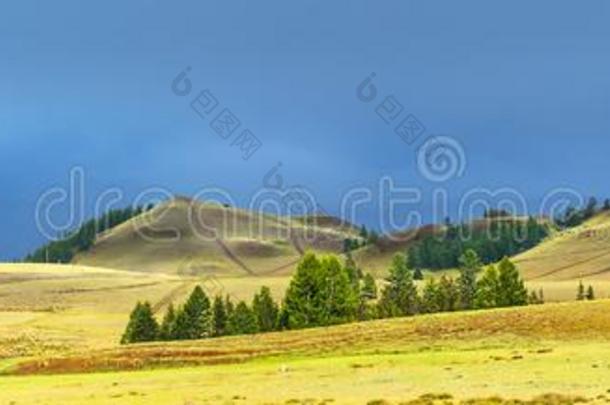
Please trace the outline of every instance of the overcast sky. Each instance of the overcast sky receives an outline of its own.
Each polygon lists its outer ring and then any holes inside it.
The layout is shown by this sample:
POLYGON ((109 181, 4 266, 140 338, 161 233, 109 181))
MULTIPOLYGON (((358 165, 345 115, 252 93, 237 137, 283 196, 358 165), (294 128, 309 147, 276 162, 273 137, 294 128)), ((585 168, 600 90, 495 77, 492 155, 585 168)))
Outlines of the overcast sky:
MULTIPOLYGON (((610 3, 603 1, 367 1, 194 1, 182 2, 126 1, 82 2, 21 0, 0 5, 0 185, 0 259, 16 259, 45 240, 36 227, 34 213, 38 197, 52 187, 68 187, 71 167, 82 167, 85 175, 87 210, 107 187, 124 189, 125 203, 147 187, 159 186, 180 194, 191 195, 203 187, 218 186, 228 190, 240 205, 262 186, 263 176, 280 161, 285 186, 301 184, 309 187, 327 210, 337 214, 342 193, 354 186, 376 186, 381 176, 390 176, 398 185, 422 188, 421 212, 429 212, 432 189, 442 187, 455 197, 474 187, 518 189, 533 206, 552 188, 570 186, 588 195, 609 196, 608 155, 610 144, 610 3), (417 168, 418 149, 432 135, 449 135, 462 149, 463 176, 454 176, 441 183, 432 182, 417 168), (397 123, 411 114, 426 130, 410 145, 394 132, 397 123), (227 107, 241 124, 226 140, 209 124, 227 107), (205 88, 218 104, 209 116, 199 117, 189 104, 205 88), (247 161, 235 141, 246 128, 261 142, 261 146, 247 161), (367 103, 357 97, 357 86, 373 72, 377 98, 367 103), (172 92, 172 80, 188 66, 191 92, 181 97, 172 92), (375 111, 391 95, 398 111, 385 106, 387 124, 375 111)), ((374 206, 363 210, 360 220, 376 228, 379 220, 374 206)))

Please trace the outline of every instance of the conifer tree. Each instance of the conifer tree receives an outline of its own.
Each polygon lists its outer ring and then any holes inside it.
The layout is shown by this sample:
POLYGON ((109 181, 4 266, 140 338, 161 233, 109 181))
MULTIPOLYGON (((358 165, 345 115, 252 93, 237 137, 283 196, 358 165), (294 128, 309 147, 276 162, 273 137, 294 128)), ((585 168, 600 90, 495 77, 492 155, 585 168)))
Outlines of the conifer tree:
POLYGON ((423 289, 421 310, 425 313, 435 313, 440 311, 440 294, 438 285, 435 280, 435 279, 431 277, 427 280, 423 289))
POLYGON ((227 332, 227 328, 228 318, 227 311, 225 306, 225 302, 221 296, 216 296, 212 308, 212 327, 214 336, 224 336, 227 332))
POLYGON ((256 318, 258 330, 261 332, 267 332, 275 330, 277 323, 279 310, 271 295, 270 287, 263 286, 259 293, 255 294, 253 301, 252 308, 256 318))
POLYGON ((404 255, 398 254, 394 256, 391 267, 389 271, 388 285, 383 290, 379 304, 379 312, 381 317, 395 317, 399 316, 412 315, 417 312, 417 302, 418 300, 417 289, 414 283, 412 271, 406 266, 406 259, 404 255))
POLYGON ((441 276, 438 288, 439 289, 440 311, 445 312, 450 312, 455 311, 458 307, 460 296, 459 290, 457 285, 453 278, 452 278, 445 275, 441 276))
POLYGON ((174 331, 175 329, 176 313, 175 309, 172 303, 170 303, 162 321, 159 331, 159 339, 165 341, 173 340, 175 338, 174 331))
POLYGON ((474 250, 470 249, 465 251, 459 260, 460 264, 460 275, 458 280, 460 297, 460 307, 463 309, 468 310, 473 308, 476 292, 476 276, 482 267, 481 261, 477 253, 474 250))
POLYGON ((177 338, 183 340, 201 339, 210 335, 211 330, 211 319, 210 302, 207 296, 200 286, 196 286, 187 301, 179 312, 176 317, 176 326, 175 330, 177 338))
POLYGON ((361 293, 362 297, 368 300, 372 300, 377 299, 378 292, 376 282, 372 275, 368 272, 364 277, 362 290, 361 293))
POLYGON ((594 300, 595 300, 595 295, 593 287, 590 285, 589 284, 586 295, 586 299, 591 301, 594 300))
POLYGON ((298 329, 323 325, 327 324, 329 316, 328 312, 327 299, 324 293, 327 289, 326 284, 326 275, 320 262, 314 253, 308 252, 303 257, 299 263, 296 272, 292 278, 285 297, 285 310, 287 311, 288 329, 298 329))
POLYGON ((497 306, 504 307, 527 305, 527 290, 516 266, 506 257, 499 262, 498 269, 499 275, 498 277, 500 289, 500 293, 497 300, 497 306))
POLYGON ((325 287, 322 291, 323 298, 326 303, 328 318, 323 324, 335 324, 350 321, 354 319, 357 312, 359 300, 358 292, 349 278, 348 272, 341 264, 336 256, 328 256, 323 258, 321 262, 322 272, 325 276, 325 287))
POLYGON ((498 272, 495 266, 491 265, 486 268, 482 277, 477 283, 474 305, 475 308, 492 308, 497 306, 497 300, 500 294, 500 286, 498 272))
POLYGON ((581 279, 581 281, 579 281, 579 284, 577 292, 577 299, 578 301, 582 301, 585 300, 586 296, 585 289, 581 279))
POLYGON ((287 309, 286 308, 285 301, 281 306, 279 310, 277 324, 278 330, 282 331, 287 330, 290 328, 289 321, 289 314, 287 309))
POLYGON ((122 345, 123 344, 155 341, 158 336, 158 324, 154 317, 150 304, 147 302, 142 303, 138 302, 130 315, 130 319, 121 340, 122 345))
POLYGON ((229 327, 230 333, 234 335, 247 334, 253 334, 258 332, 258 328, 256 318, 252 310, 248 306, 244 301, 240 301, 235 308, 234 312, 229 320, 229 327))

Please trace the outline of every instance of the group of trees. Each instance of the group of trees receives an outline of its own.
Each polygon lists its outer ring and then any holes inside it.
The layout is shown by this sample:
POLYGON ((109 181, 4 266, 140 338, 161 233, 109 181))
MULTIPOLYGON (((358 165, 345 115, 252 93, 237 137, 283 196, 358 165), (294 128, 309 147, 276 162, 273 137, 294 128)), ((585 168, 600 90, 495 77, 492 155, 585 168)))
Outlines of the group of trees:
POLYGON ((160 324, 155 319, 149 303, 138 303, 130 315, 130 319, 122 339, 122 343, 132 343, 157 340, 184 340, 233 335, 238 335, 336 324, 371 318, 372 314, 366 312, 366 303, 377 298, 377 287, 373 276, 362 274, 350 259, 344 266, 335 255, 319 259, 315 254, 309 253, 303 257, 291 282, 281 306, 274 301, 269 287, 262 287, 249 304, 243 301, 235 303, 228 297, 216 296, 212 303, 201 287, 197 286, 182 307, 176 309, 170 304, 160 324))
POLYGON ((555 218, 555 222, 560 226, 566 228, 577 226, 589 219, 601 211, 610 211, 610 199, 605 199, 601 208, 598 201, 595 197, 591 197, 584 206, 580 207, 570 206, 557 218, 555 218))
POLYGON ((306 328, 381 318, 387 318, 437 312, 523 305, 541 303, 542 296, 535 293, 529 296, 517 269, 509 259, 505 258, 497 266, 489 266, 484 272, 482 263, 475 251, 469 249, 460 258, 460 276, 456 279, 443 275, 438 282, 432 278, 426 281, 421 289, 415 283, 415 271, 408 266, 405 255, 395 255, 389 271, 389 276, 379 294, 375 279, 369 274, 363 274, 349 258, 344 264, 335 256, 318 257, 312 253, 307 253, 299 263, 281 304, 275 302, 268 287, 263 287, 254 297, 251 304, 241 301, 235 305, 229 297, 216 296, 212 303, 200 287, 196 287, 184 305, 177 310, 171 304, 159 325, 156 321, 149 303, 138 303, 131 314, 122 342, 129 343, 156 340, 180 340, 306 328))
MULTIPOLYGON (((490 221, 483 225, 479 224, 465 225, 467 224, 455 225, 448 222, 443 232, 435 235, 427 235, 410 247, 408 253, 409 267, 414 268, 441 269, 458 267, 461 254, 468 250, 473 250, 478 254, 484 264, 494 263, 506 256, 511 256, 535 246, 548 236, 549 232, 548 226, 531 217, 526 221, 522 221, 510 219, 490 221)), ((502 213, 495 211, 485 214, 493 217, 502 213)))
POLYGON ((379 234, 374 230, 369 230, 363 225, 360 229, 359 234, 359 238, 348 238, 344 239, 343 248, 343 253, 348 254, 352 251, 356 250, 362 247, 369 245, 376 245, 379 239, 379 234))
POLYGON ((110 210, 99 218, 89 220, 83 224, 76 230, 68 234, 62 236, 59 240, 51 242, 39 248, 35 251, 24 258, 24 262, 43 263, 69 263, 76 253, 89 250, 93 246, 97 235, 122 223, 140 214, 144 211, 152 208, 151 204, 147 208, 139 207, 129 207, 122 209, 110 210))
POLYGON ((577 299, 578 301, 591 300, 595 300, 595 294, 594 289, 592 285, 589 285, 585 290, 585 287, 581 280, 579 284, 577 292, 577 299))
POLYGON ((474 250, 468 250, 459 258, 460 268, 460 275, 455 279, 444 275, 437 281, 433 278, 429 278, 425 283, 420 293, 414 282, 413 276, 414 272, 407 264, 403 256, 396 256, 391 267, 387 285, 382 292, 378 307, 378 316, 383 317, 405 316, 423 313, 446 312, 450 311, 526 305, 530 303, 542 303, 538 297, 535 301, 529 299, 527 291, 516 267, 508 258, 502 259, 497 267, 493 265, 489 266, 483 271, 483 264, 474 250), (482 276, 476 276, 482 271, 482 276))

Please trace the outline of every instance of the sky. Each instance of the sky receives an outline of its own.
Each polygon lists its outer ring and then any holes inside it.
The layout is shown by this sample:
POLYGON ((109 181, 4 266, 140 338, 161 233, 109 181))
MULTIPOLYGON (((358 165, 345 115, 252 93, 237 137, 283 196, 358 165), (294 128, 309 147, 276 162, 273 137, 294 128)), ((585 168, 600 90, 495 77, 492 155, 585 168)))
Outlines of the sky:
MULTIPOLYGON (((396 186, 421 189, 421 200, 408 209, 420 210, 425 221, 432 221, 434 191, 447 192, 449 211, 459 210, 459 200, 472 189, 516 189, 528 203, 528 211, 536 211, 546 195, 559 188, 571 188, 584 195, 608 196, 607 165, 610 137, 610 3, 603 1, 403 1, 179 1, 107 1, 101 2, 21 0, 0 5, 0 259, 15 260, 45 241, 47 233, 37 225, 37 203, 52 189, 69 190, 71 171, 83 171, 85 217, 93 212, 95 202, 111 187, 123 191, 125 206, 152 186, 190 197, 205 188, 221 187, 242 207, 265 184, 265 176, 280 162, 284 187, 306 186, 328 213, 338 214, 343 196, 355 187, 369 187, 377 196, 381 178, 389 177, 396 186), (449 139, 456 148, 457 167, 446 179, 432 178, 418 162, 422 148, 434 139, 449 139), (218 135, 210 123, 227 108, 240 123, 235 133, 218 135), (406 117, 415 117, 423 132, 409 145, 393 130, 406 117), (209 115, 198 115, 190 105, 206 89, 217 105, 209 115), (260 141, 260 147, 246 160, 237 140, 246 129, 260 141), (177 95, 172 83, 188 68, 189 94, 177 95), (365 102, 360 84, 373 73, 374 100, 365 102)), ((386 208, 374 202, 360 211, 357 220, 377 229, 386 208)), ((69 205, 55 206, 52 214, 61 219, 68 215, 69 205)))

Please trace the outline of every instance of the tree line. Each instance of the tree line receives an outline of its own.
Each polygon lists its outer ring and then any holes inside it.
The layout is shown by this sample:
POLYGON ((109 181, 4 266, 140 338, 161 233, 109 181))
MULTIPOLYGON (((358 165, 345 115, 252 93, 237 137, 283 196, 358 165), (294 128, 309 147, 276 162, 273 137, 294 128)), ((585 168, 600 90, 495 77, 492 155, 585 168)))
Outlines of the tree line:
MULTIPOLYGON (((408 250, 409 266, 413 268, 439 269, 454 268, 459 266, 462 253, 468 250, 474 250, 479 256, 483 264, 494 263, 507 256, 512 256, 535 246, 549 235, 549 227, 530 217, 526 222, 514 219, 494 220, 481 227, 474 224, 467 224, 453 225, 448 220, 443 231, 434 235, 427 235, 412 245, 408 250)), ((486 213, 487 218, 493 218, 504 213, 498 211, 486 213)))
POLYGON ((597 213, 605 211, 610 211, 610 199, 605 199, 601 207, 598 201, 595 197, 591 197, 584 206, 579 207, 573 206, 569 206, 562 214, 555 218, 555 222, 560 226, 564 228, 568 228, 577 226, 596 215, 597 213))
POLYGON ((39 263, 69 263, 73 258, 76 253, 89 250, 93 245, 98 234, 115 227, 148 210, 152 209, 152 204, 145 207, 129 207, 122 209, 109 210, 99 218, 89 220, 82 224, 79 228, 72 232, 61 236, 58 241, 53 241, 39 248, 32 253, 27 255, 23 260, 24 262, 39 263))
POLYGON ((379 292, 375 279, 369 274, 364 274, 349 257, 343 264, 335 255, 319 257, 312 253, 306 253, 299 263, 281 303, 274 301, 269 287, 262 287, 249 304, 242 300, 235 304, 230 297, 216 296, 212 301, 198 285, 179 309, 170 304, 160 323, 156 320, 149 303, 138 303, 132 312, 121 343, 130 343, 159 340, 184 340, 233 335, 238 335, 326 326, 359 321, 407 316, 426 313, 538 304, 544 301, 542 291, 528 294, 517 267, 506 257, 497 266, 492 265, 485 268, 474 250, 468 250, 460 258, 460 273, 458 278, 443 276, 437 281, 430 277, 419 290, 414 280, 415 270, 409 267, 406 257, 400 254, 393 258, 388 277, 379 292))

